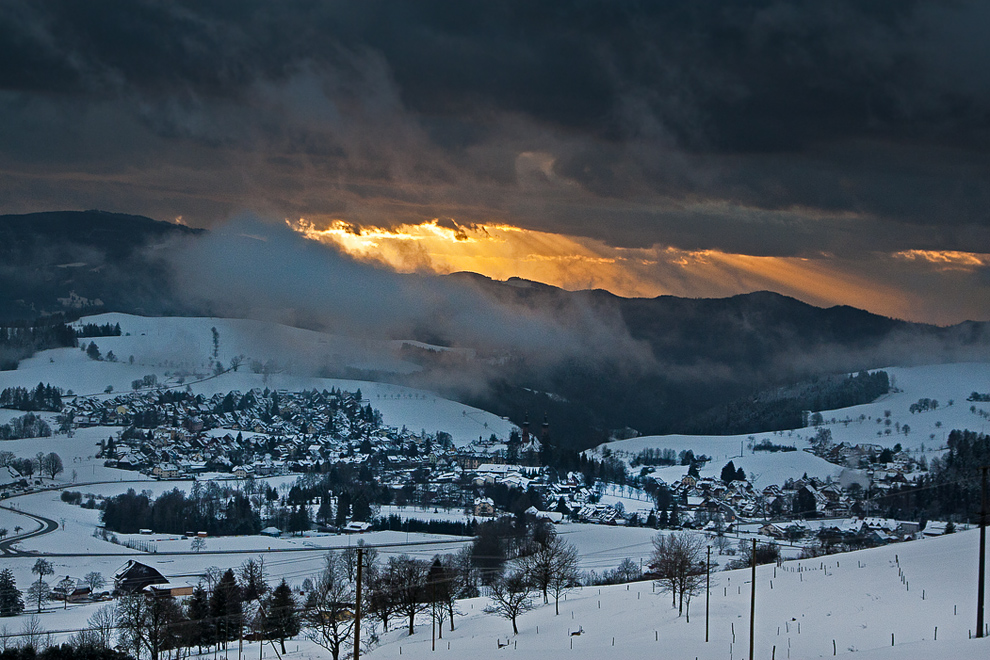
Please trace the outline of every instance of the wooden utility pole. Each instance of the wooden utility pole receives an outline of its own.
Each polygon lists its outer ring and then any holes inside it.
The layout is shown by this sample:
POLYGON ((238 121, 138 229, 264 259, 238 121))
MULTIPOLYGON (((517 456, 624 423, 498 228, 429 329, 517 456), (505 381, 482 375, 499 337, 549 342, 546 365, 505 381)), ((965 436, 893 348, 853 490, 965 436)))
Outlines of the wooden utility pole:
POLYGON ((751 618, 750 627, 749 660, 754 660, 754 641, 755 619, 756 587, 756 572, 757 560, 756 547, 757 543, 755 537, 752 541, 751 561, 752 565, 751 588, 751 618))
POLYGON ((985 571, 986 555, 986 528, 988 512, 987 493, 987 477, 990 466, 982 466, 981 471, 981 500, 980 523, 979 567, 978 578, 978 593, 976 637, 984 637, 984 611, 986 575, 985 571))
POLYGON ((707 548, 706 571, 706 643, 709 642, 709 614, 710 592, 710 561, 711 547, 710 544, 707 548))
POLYGON ((360 654, 360 628, 361 616, 362 594, 362 576, 363 554, 363 547, 357 546, 357 570, 356 574, 355 611, 354 644, 354 660, 359 660, 360 654))

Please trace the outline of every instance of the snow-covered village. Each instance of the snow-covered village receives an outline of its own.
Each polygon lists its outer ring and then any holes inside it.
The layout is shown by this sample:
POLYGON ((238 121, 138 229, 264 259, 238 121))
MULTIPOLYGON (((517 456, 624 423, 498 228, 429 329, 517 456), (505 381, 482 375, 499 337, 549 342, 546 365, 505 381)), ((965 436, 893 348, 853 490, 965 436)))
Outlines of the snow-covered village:
POLYGON ((881 658, 906 647, 910 654, 968 654, 975 618, 976 526, 972 517, 932 498, 924 510, 910 503, 919 491, 937 488, 954 455, 969 451, 985 437, 957 429, 983 428, 990 364, 970 363, 891 368, 846 377, 884 381, 877 400, 842 409, 805 411, 803 428, 733 436, 648 436, 616 438, 583 452, 565 452, 549 418, 535 414, 517 424, 425 391, 374 382, 301 377, 279 370, 252 369, 239 322, 220 319, 152 319, 115 314, 80 319, 72 329, 103 327, 108 335, 79 338, 78 346, 43 350, 0 376, 4 427, 0 547, 4 554, 3 644, 100 642, 137 656, 264 655, 311 658, 363 653, 375 658, 395 654, 576 652, 591 656, 614 646, 645 654, 651 644, 700 657, 747 656, 752 566, 760 575, 755 636, 758 652, 806 657, 846 649, 881 658), (199 342, 200 363, 162 361, 141 353, 156 343, 199 342), (356 604, 359 549, 364 593, 356 604), (689 564, 675 571, 676 556, 689 564))
POLYGON ((986 532, 990 509, 990 4, 973 0, 667 0, 307 1, 225 0, 2 0, 0 12, 0 660, 345 660, 670 658, 675 660, 970 659, 990 657, 986 532))

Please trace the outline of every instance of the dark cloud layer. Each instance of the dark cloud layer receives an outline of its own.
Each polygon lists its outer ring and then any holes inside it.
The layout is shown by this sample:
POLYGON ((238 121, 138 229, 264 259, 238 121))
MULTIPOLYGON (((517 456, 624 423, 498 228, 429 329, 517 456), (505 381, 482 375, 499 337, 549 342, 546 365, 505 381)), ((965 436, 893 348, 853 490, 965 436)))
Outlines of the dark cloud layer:
POLYGON ((387 224, 449 215, 463 222, 503 220, 534 229, 589 236, 626 246, 668 245, 774 255, 917 248, 990 252, 990 39, 990 7, 984 3, 893 0, 876 2, 750 1, 631 2, 599 1, 406 2, 116 1, 97 2, 9 0, 0 11, 0 199, 5 212, 95 206, 210 224, 246 208, 278 216, 309 215, 387 224), (529 167, 531 154, 549 165, 529 167))

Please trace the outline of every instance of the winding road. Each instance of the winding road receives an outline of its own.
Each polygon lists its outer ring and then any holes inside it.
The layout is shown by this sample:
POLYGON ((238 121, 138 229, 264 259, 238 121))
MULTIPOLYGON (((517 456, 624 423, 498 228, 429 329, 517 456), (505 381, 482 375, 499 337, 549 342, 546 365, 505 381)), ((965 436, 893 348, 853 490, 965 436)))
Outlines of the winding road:
MULTIPOLYGON (((0 509, 4 509, 13 513, 31 518, 41 524, 41 528, 27 533, 19 534, 10 538, 0 540, 0 556, 32 556, 40 553, 33 551, 24 551, 18 550, 13 547, 16 543, 53 532, 58 528, 59 523, 53 520, 37 514, 28 512, 5 505, 0 505, 0 509)), ((112 483, 133 483, 139 480, 128 480, 124 481, 98 481, 67 484, 58 484, 33 490, 27 492, 9 496, 2 499, 12 499, 26 495, 49 491, 59 491, 69 488, 112 483)))
POLYGON ((58 523, 55 521, 36 514, 27 512, 7 506, 0 505, 0 508, 10 511, 16 514, 28 517, 40 523, 42 528, 26 533, 20 534, 10 538, 0 541, 0 554, 7 556, 23 556, 37 554, 33 552, 26 552, 15 549, 13 545, 22 541, 53 532, 58 528, 58 523))

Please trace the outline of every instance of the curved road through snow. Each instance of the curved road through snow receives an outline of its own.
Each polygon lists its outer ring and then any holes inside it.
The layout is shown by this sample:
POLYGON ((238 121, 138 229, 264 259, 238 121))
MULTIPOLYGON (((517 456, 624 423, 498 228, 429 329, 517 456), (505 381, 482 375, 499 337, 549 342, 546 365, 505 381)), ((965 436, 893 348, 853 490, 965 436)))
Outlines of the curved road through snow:
POLYGON ((27 512, 7 506, 0 505, 0 508, 5 509, 14 513, 28 517, 40 523, 42 528, 27 533, 18 535, 11 538, 0 541, 0 554, 7 556, 21 556, 37 554, 33 552, 26 552, 15 549, 13 545, 25 540, 53 532, 58 528, 58 523, 55 521, 36 514, 27 512))
MULTIPOLYGON (((16 543, 53 532, 59 527, 58 522, 40 515, 0 504, 0 509, 4 509, 16 514, 28 517, 41 524, 41 528, 27 533, 17 535, 8 539, 0 540, 0 556, 30 556, 40 553, 33 551, 24 551, 18 550, 13 547, 16 543)), ((103 481, 85 482, 73 484, 62 484, 41 488, 24 493, 10 496, 3 499, 11 499, 25 495, 48 491, 63 490, 67 488, 112 483, 131 483, 139 480, 125 480, 123 481, 103 481)))

